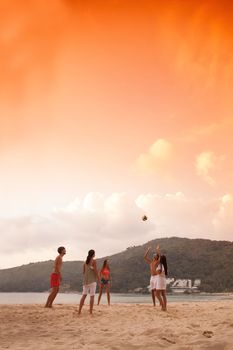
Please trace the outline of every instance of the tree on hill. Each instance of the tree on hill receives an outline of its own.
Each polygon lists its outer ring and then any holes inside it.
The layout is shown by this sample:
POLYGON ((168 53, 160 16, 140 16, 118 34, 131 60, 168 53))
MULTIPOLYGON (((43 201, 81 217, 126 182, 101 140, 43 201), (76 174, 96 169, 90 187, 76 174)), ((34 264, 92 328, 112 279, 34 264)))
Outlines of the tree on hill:
MULTIPOLYGON (((214 241, 203 239, 192 239, 172 237, 153 240, 143 245, 131 247, 120 253, 107 257, 110 262, 113 283, 112 288, 112 292, 126 292, 140 287, 145 288, 149 283, 150 274, 148 266, 144 261, 143 256, 148 246, 156 247, 160 243, 162 253, 166 253, 168 264, 168 276, 183 279, 202 279, 201 290, 208 292, 228 292, 233 291, 233 243, 225 241, 214 241)), ((53 261, 33 263, 10 269, 0 270, 0 292, 41 292, 49 289, 49 278, 53 265, 53 261)), ((63 263, 63 287, 67 290, 78 291, 82 291, 82 266, 83 262, 77 261, 68 261, 63 263)), ((97 264, 99 268, 102 266, 103 261, 106 257, 97 260, 97 264)))

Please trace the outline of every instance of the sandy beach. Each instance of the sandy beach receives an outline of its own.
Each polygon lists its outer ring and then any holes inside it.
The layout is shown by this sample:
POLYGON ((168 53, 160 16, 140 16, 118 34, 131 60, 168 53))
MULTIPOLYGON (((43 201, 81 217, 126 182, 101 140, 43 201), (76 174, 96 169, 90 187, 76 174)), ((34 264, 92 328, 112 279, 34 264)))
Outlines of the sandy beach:
POLYGON ((31 349, 44 350, 77 349, 94 349, 123 350, 146 349, 150 350, 171 348, 172 349, 192 349, 233 350, 233 344, 232 338, 233 332, 233 300, 228 301, 183 303, 173 303, 169 305, 167 313, 160 311, 159 307, 154 308, 147 304, 115 304, 109 307, 105 305, 94 307, 94 314, 90 317, 87 304, 84 306, 82 315, 78 317, 75 311, 76 305, 55 304, 54 309, 46 309, 41 305, 0 305, 0 349, 12 349, 16 350, 31 349))

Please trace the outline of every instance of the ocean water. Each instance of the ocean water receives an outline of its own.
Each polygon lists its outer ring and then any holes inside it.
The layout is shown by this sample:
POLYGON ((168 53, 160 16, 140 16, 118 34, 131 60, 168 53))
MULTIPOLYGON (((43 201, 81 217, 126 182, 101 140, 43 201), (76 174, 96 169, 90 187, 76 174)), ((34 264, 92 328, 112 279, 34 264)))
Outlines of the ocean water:
MULTIPOLYGON (((0 304, 45 304, 46 300, 48 296, 48 293, 0 293, 0 304)), ((223 300, 233 300, 233 294, 193 294, 189 295, 184 294, 180 295, 167 295, 168 303, 177 302, 203 302, 223 300)), ((111 304, 122 303, 139 303, 148 304, 152 303, 151 294, 125 294, 111 293, 111 304)), ((59 293, 56 298, 54 304, 78 304, 82 294, 76 293, 59 293)), ((107 303, 105 294, 103 294, 101 300, 102 305, 107 303)))

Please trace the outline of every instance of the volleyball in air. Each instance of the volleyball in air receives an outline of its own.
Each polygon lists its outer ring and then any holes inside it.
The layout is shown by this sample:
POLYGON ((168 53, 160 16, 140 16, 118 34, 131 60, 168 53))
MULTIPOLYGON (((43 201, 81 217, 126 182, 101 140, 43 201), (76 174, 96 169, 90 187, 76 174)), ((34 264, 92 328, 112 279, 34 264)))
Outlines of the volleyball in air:
POLYGON ((143 221, 146 221, 148 219, 146 215, 143 215, 142 218, 143 221))

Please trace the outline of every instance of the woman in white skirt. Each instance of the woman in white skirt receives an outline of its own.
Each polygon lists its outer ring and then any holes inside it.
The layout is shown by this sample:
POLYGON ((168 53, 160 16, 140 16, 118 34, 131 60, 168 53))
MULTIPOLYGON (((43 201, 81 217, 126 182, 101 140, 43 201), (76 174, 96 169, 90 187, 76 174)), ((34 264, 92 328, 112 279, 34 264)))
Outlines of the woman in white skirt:
POLYGON ((156 292, 156 296, 160 301, 160 297, 162 300, 162 310, 165 311, 167 310, 167 306, 166 289, 166 282, 167 268, 167 264, 165 255, 161 255, 160 260, 160 262, 156 270, 157 272, 157 277, 156 292))

